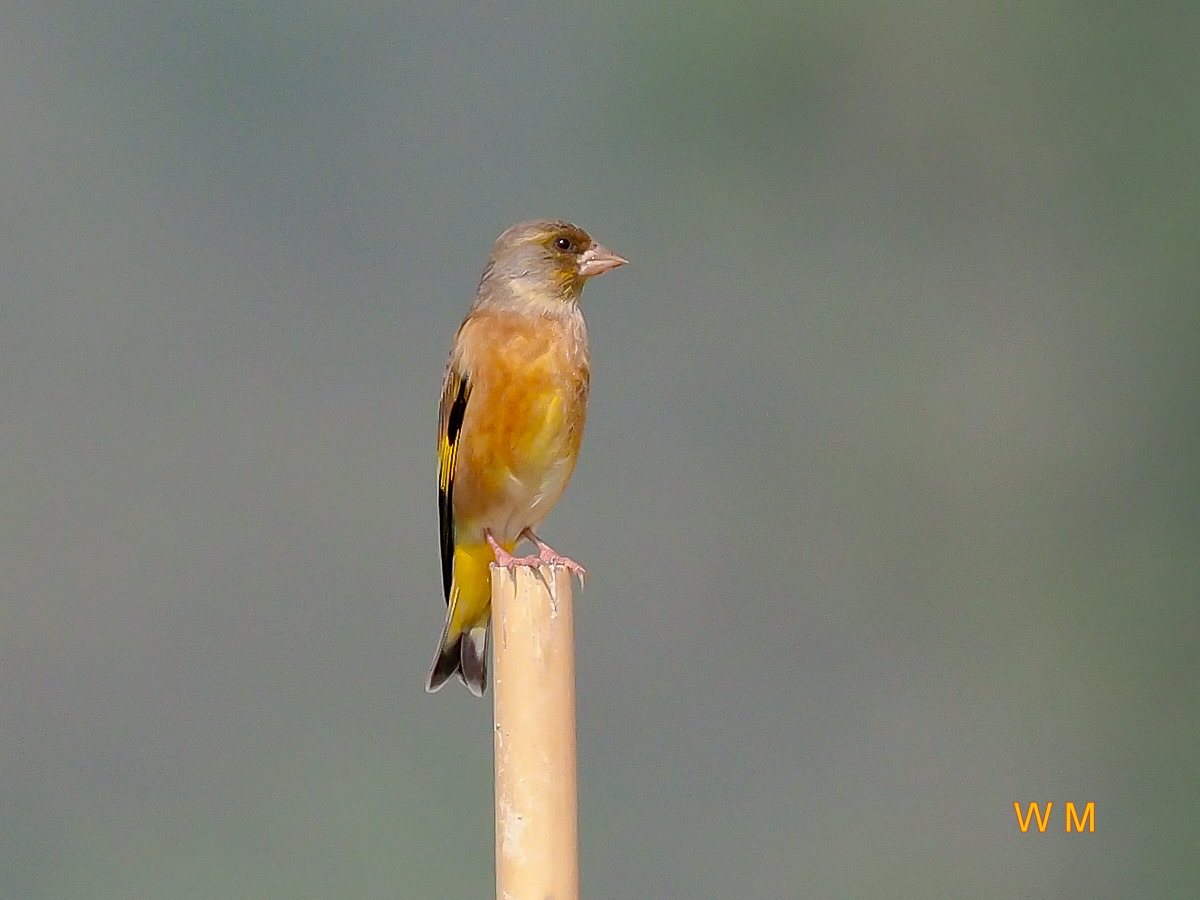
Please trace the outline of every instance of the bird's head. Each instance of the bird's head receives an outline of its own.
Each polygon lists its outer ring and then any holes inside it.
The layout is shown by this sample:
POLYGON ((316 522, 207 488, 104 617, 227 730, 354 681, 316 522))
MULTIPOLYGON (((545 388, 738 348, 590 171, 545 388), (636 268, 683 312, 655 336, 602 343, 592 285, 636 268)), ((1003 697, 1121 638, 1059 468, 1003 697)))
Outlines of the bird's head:
POLYGON ((569 223, 555 220, 524 223, 509 227, 496 241, 481 287, 500 288, 507 286, 520 295, 543 293, 564 302, 576 302, 589 278, 625 264, 627 260, 593 240, 585 231, 569 223))

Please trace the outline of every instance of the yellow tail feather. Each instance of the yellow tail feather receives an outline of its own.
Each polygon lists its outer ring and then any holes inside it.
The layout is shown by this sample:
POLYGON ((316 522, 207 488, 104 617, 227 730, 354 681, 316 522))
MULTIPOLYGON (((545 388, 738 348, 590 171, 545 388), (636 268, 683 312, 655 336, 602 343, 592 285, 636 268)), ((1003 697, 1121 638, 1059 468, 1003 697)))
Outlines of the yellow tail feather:
MULTIPOLYGON (((491 608, 490 563, 494 561, 494 554, 487 544, 458 545, 455 549, 453 583, 441 640, 427 683, 427 691, 437 691, 451 676, 457 675, 474 695, 482 697, 487 685, 487 650, 491 608)), ((515 546, 515 542, 504 547, 510 553, 515 546)))

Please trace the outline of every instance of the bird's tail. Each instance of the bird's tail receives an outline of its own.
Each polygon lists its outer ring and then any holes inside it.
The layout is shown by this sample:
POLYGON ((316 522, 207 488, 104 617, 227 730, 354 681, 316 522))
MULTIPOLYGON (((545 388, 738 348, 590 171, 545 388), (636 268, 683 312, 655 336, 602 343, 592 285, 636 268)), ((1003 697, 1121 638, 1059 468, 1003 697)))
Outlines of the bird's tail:
POLYGON ((483 697, 487 683, 487 656, 490 633, 490 573, 488 567, 494 556, 486 544, 474 546, 458 546, 455 551, 454 580, 438 651, 430 671, 426 687, 429 692, 437 691, 456 674, 474 696, 483 697))
POLYGON ((440 647, 430 672, 426 689, 431 693, 439 690, 452 676, 457 675, 473 695, 482 698, 487 686, 487 656, 490 633, 490 622, 459 633, 456 637, 447 639, 440 647))

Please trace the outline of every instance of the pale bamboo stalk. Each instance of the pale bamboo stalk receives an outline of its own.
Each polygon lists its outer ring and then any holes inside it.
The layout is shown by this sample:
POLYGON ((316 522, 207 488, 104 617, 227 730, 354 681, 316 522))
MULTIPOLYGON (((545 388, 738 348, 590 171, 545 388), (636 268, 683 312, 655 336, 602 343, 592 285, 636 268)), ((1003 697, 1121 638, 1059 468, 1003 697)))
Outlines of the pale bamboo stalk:
POLYGON ((572 579, 565 566, 517 567, 513 571, 492 566, 492 572, 496 879, 498 900, 579 900, 575 691, 572 579))

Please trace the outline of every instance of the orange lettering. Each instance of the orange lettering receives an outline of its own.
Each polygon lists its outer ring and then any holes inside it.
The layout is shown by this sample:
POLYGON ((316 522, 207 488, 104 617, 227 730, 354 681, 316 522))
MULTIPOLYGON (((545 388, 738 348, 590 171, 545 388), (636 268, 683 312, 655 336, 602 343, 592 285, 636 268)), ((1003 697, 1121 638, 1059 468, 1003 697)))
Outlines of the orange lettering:
POLYGON ((1072 822, 1074 822, 1075 830, 1081 832, 1084 830, 1083 825, 1088 822, 1088 832, 1094 832, 1095 828, 1095 819, 1094 802, 1088 802, 1084 809, 1082 821, 1076 814, 1075 804, 1068 801, 1066 805, 1065 824, 1065 832, 1072 832, 1072 822))
POLYGON ((1044 817, 1036 801, 1031 803, 1028 810, 1023 818, 1020 804, 1014 800, 1013 806, 1021 832, 1026 833, 1032 819, 1036 816, 1039 832, 1045 832, 1053 805, 1053 800, 1047 804, 1044 817))

